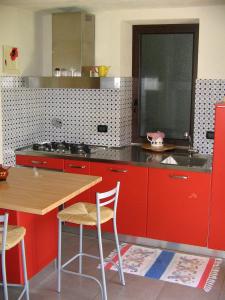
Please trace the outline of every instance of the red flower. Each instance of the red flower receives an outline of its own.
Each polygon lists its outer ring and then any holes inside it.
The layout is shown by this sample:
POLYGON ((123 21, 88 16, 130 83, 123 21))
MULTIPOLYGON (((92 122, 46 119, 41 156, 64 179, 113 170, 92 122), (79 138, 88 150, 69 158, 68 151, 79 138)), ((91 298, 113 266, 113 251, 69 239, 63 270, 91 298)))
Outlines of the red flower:
POLYGON ((15 61, 18 56, 18 48, 12 48, 11 53, 10 51, 10 56, 12 61, 15 61))

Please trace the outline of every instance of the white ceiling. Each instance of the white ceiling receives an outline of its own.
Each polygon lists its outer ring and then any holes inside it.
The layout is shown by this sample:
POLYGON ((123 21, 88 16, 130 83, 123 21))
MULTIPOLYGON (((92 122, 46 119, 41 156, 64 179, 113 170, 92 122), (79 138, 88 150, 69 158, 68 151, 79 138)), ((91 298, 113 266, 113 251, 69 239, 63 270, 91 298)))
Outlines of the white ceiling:
POLYGON ((0 4, 10 6, 18 7, 23 9, 36 10, 34 11, 43 10, 59 9, 69 11, 79 10, 94 11, 112 10, 119 9, 151 8, 174 7, 202 6, 214 5, 218 5, 225 4, 225 0, 0 0, 0 4))

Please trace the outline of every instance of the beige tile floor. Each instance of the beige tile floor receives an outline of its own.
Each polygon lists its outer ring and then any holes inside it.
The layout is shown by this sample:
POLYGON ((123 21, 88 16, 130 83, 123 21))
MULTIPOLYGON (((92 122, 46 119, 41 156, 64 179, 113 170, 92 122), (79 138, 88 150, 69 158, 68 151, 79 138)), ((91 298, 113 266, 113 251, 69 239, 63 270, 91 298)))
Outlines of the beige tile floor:
MULTIPOLYGON (((133 275, 125 274, 126 286, 120 286, 118 275, 115 271, 107 271, 107 277, 108 299, 111 300, 204 300, 221 300, 225 299, 225 262, 223 262, 217 281, 211 291, 207 293, 200 289, 187 287, 176 284, 168 283, 158 280, 153 280, 133 275)), ((59 295, 56 291, 56 274, 53 262, 44 270, 36 276, 30 282, 30 300, 96 300, 101 299, 99 289, 96 283, 92 280, 62 273, 62 290, 59 295)), ((78 248, 78 237, 70 233, 63 233, 63 259, 70 257, 78 248)), ((99 270, 97 268, 97 261, 85 258, 84 265, 84 272, 95 275, 100 278, 99 270)), ((84 248, 85 251, 93 254, 98 254, 97 240, 95 238, 85 237, 84 248)), ((111 251, 115 247, 113 241, 108 240, 104 240, 104 253, 106 257, 111 251)), ((18 290, 12 290, 10 287, 9 296, 9 300, 14 300, 18 294, 18 290)), ((77 263, 70 264, 70 270, 77 268, 77 263)), ((2 294, 0 294, 0 299, 2 299, 2 294)))

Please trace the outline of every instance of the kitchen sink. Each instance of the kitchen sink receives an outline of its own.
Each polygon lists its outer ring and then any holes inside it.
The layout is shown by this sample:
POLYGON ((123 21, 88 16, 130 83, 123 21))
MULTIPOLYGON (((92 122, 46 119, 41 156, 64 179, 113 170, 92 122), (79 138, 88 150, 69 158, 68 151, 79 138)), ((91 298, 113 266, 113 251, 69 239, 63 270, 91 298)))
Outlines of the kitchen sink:
MULTIPOLYGON (((171 155, 171 157, 178 163, 175 165, 179 166, 194 167, 202 167, 206 164, 207 160, 207 158, 196 157, 194 156, 191 157, 187 155, 171 155)), ((169 157, 169 155, 168 155, 162 159, 161 163, 163 164, 167 164, 169 165, 173 163, 167 162, 163 162, 165 159, 169 157)))

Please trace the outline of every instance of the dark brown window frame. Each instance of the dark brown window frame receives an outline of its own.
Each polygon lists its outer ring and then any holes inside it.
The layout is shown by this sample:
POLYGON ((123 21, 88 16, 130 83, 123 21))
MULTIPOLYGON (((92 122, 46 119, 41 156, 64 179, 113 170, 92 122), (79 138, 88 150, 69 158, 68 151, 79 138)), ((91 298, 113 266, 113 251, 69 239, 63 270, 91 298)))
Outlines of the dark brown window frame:
MULTIPOLYGON (((139 71, 140 48, 141 34, 149 34, 181 33, 192 33, 194 42, 193 49, 192 81, 191 102, 191 113, 189 133, 193 141, 194 123, 195 87, 195 82, 197 77, 198 57, 198 48, 199 28, 199 24, 165 24, 161 25, 133 25, 133 30, 132 53, 132 76, 134 79, 133 95, 132 114, 132 142, 139 143, 146 142, 146 138, 139 136, 139 118, 140 96, 140 69, 139 71)), ((185 140, 177 140, 167 139, 164 141, 168 142, 181 145, 187 145, 189 141, 185 140)))

